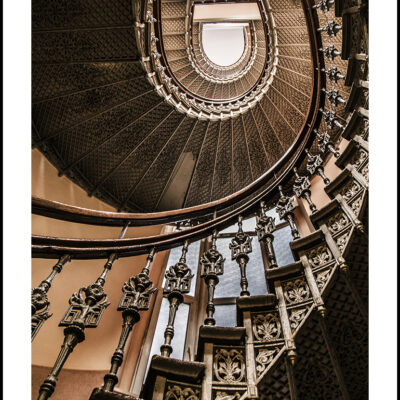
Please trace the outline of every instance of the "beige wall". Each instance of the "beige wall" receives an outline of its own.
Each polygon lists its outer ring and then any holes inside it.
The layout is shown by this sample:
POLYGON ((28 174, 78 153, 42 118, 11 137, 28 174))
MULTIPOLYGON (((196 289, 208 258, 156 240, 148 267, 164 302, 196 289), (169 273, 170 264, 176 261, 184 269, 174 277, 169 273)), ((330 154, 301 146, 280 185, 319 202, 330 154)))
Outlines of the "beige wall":
MULTIPOLYGON (((121 295, 122 285, 129 277, 138 273, 145 264, 146 255, 117 259, 108 275, 105 290, 111 305, 105 310, 98 328, 85 330, 86 340, 78 345, 65 364, 65 372, 61 373, 59 386, 53 396, 54 400, 72 398, 69 393, 73 387, 74 400, 87 399, 96 380, 96 386, 101 385, 104 371, 109 369, 111 356, 118 342, 122 321, 121 313, 116 311, 121 295), (81 383, 77 385, 78 376, 81 383)), ((48 295, 53 316, 45 322, 32 344, 32 362, 33 366, 32 389, 36 396, 37 390, 56 358, 63 340, 63 329, 58 324, 68 307, 68 300, 73 292, 94 282, 101 273, 106 260, 72 260, 54 280, 48 295)), ((82 207, 114 212, 114 209, 94 197, 90 198, 84 191, 65 177, 58 177, 57 171, 38 150, 32 150, 32 195, 82 207)), ((83 238, 118 238, 122 228, 92 226, 61 221, 34 215, 32 219, 32 233, 40 235, 83 238)), ((127 350, 130 366, 126 369, 123 378, 124 391, 128 389, 135 364, 150 313, 142 313, 142 319, 133 332, 134 341, 128 343, 127 350)), ((41 259, 33 258, 32 263, 32 287, 36 286, 48 276, 56 260, 41 259)), ((157 226, 128 229, 126 237, 157 235, 170 227, 157 226)), ((157 284, 162 266, 165 260, 166 252, 156 254, 152 268, 151 279, 157 284)))

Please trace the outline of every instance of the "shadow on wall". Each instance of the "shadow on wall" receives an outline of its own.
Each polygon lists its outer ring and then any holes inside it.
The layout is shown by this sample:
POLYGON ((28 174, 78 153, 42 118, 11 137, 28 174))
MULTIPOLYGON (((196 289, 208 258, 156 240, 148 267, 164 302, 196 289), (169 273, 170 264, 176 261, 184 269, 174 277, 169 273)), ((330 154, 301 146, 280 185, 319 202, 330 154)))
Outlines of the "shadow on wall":
MULTIPOLYGON (((96 371, 74 370, 62 369, 57 385, 57 389, 52 396, 52 400, 65 400, 69 399, 74 400, 88 400, 93 389, 102 385, 104 375, 109 371, 96 371)), ((32 366, 32 399, 36 399, 38 395, 40 386, 49 373, 51 368, 39 366, 32 366)))

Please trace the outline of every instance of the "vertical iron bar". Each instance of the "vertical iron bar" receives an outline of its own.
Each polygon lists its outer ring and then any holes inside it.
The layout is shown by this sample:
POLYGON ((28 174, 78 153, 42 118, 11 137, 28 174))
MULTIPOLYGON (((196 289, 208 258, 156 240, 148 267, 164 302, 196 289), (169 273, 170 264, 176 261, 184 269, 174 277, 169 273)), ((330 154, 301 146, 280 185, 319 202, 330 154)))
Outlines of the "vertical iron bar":
POLYGON ((123 295, 117 310, 122 311, 123 323, 118 345, 111 359, 111 364, 110 371, 104 377, 104 383, 102 389, 106 391, 112 392, 115 386, 118 382, 118 377, 117 375, 119 368, 122 364, 124 357, 125 347, 130 334, 134 326, 140 319, 140 311, 148 311, 152 295, 155 291, 153 284, 149 279, 150 267, 155 254, 155 248, 153 247, 147 257, 147 261, 141 272, 137 275, 129 278, 128 282, 125 282, 122 289, 123 295))
POLYGON ((224 259, 218 251, 216 247, 217 233, 214 229, 212 236, 211 247, 208 251, 204 253, 200 260, 201 266, 201 272, 200 276, 204 279, 207 285, 208 289, 208 300, 206 308, 206 317, 204 323, 206 325, 215 325, 215 320, 213 317, 215 311, 214 300, 214 296, 215 288, 219 281, 218 275, 222 275, 224 270, 224 259))
POLYGON ((66 263, 70 261, 70 255, 63 255, 53 267, 52 271, 48 277, 40 283, 40 285, 31 291, 31 340, 33 341, 44 322, 53 315, 49 313, 50 303, 48 299, 47 294, 56 275, 61 272, 63 267, 66 263))

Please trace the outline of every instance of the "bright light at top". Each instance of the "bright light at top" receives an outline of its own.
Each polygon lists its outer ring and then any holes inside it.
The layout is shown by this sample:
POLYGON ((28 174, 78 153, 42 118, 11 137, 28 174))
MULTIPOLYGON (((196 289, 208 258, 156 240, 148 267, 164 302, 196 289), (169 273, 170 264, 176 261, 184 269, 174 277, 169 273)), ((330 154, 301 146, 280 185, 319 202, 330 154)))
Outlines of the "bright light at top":
POLYGON ((202 26, 202 43, 204 51, 209 59, 214 63, 221 66, 228 66, 233 64, 238 61, 244 52, 245 44, 245 32, 244 28, 249 24, 245 23, 204 23, 202 26))

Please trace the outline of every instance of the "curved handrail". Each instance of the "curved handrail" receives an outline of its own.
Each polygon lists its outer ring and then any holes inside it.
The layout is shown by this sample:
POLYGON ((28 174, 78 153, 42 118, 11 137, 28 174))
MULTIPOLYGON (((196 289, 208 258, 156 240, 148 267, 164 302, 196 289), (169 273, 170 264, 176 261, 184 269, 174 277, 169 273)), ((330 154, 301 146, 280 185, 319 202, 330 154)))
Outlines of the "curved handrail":
POLYGON ((112 239, 98 240, 57 238, 34 235, 32 243, 33 257, 56 258, 63 254, 68 253, 73 258, 102 258, 113 252, 117 252, 121 258, 144 253, 154 246, 159 250, 167 249, 178 245, 187 239, 191 241, 197 240, 210 234, 213 229, 219 229, 230 225, 239 214, 244 215, 255 210, 256 204, 267 196, 273 194, 277 186, 288 180, 293 167, 301 162, 305 156, 303 150, 310 145, 315 138, 313 130, 320 123, 321 115, 318 111, 320 105, 324 103, 324 93, 320 90, 325 82, 325 77, 320 70, 324 68, 324 60, 318 50, 321 44, 320 35, 317 31, 318 22, 316 14, 309 0, 302 4, 306 19, 309 34, 313 68, 313 85, 311 99, 304 124, 296 139, 277 163, 253 183, 233 194, 217 201, 183 209, 145 214, 121 213, 108 212, 86 209, 48 200, 33 198, 32 211, 36 214, 68 221, 97 225, 112 226, 122 226, 129 222, 131 226, 158 225, 212 214, 217 211, 223 210, 254 194, 258 189, 263 188, 260 192, 232 211, 206 222, 184 230, 158 236, 132 239, 112 239), (283 167, 278 176, 276 172, 278 167, 283 167), (267 183, 274 176, 274 183, 267 183))

